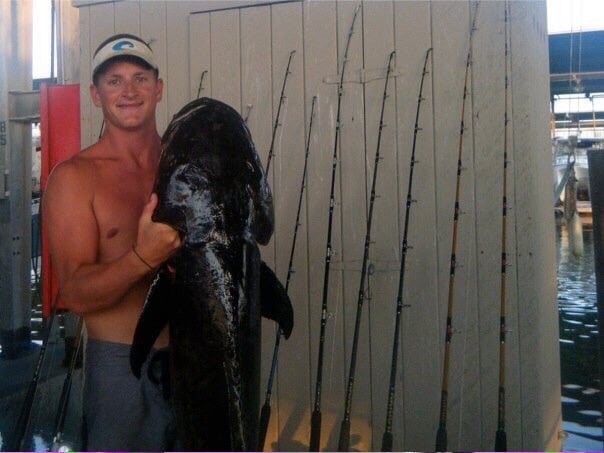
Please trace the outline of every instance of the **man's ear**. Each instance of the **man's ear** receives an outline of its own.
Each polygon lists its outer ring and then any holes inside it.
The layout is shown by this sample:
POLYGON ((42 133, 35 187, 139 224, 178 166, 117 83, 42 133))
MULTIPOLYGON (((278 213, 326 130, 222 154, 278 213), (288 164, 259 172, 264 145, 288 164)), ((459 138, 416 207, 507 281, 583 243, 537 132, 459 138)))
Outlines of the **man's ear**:
POLYGON ((101 102, 99 93, 97 87, 92 83, 89 88, 91 98, 93 102, 96 107, 101 107, 101 102))

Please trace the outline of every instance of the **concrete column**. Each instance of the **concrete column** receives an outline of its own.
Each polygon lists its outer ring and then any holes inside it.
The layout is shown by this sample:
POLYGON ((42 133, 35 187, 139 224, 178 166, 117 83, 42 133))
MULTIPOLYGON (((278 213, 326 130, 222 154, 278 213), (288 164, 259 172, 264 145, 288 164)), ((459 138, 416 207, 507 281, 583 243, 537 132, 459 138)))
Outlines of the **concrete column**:
POLYGON ((32 6, 31 0, 0 2, 0 340, 3 358, 16 358, 30 347, 30 318, 31 302, 30 279, 31 229, 31 120, 37 106, 31 90, 32 6))

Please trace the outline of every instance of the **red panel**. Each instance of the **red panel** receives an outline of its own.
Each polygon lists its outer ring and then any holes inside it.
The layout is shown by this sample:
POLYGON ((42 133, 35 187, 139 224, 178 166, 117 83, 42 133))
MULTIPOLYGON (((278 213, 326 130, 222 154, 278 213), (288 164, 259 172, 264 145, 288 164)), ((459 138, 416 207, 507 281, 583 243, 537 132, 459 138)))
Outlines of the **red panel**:
MULTIPOLYGON (((47 182, 48 176, 56 164, 68 158, 80 150, 80 120, 79 85, 75 84, 67 85, 52 85, 42 84, 40 88, 40 118, 41 140, 41 188, 43 193, 47 182)), ((52 305, 58 291, 58 283, 53 271, 48 251, 44 229, 44 219, 41 215, 41 228, 42 240, 41 244, 42 264, 42 296, 43 316, 46 317, 50 315, 52 305)), ((59 302, 59 308, 64 308, 63 303, 59 302)))

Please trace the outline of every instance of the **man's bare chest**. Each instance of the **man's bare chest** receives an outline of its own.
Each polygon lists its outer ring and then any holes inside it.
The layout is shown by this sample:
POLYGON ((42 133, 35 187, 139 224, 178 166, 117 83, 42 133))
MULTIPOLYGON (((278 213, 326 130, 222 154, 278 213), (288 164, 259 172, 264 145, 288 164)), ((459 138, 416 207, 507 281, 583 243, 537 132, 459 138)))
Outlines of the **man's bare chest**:
POLYGON ((104 183, 96 188, 93 205, 99 232, 99 251, 102 258, 109 260, 120 255, 129 249, 136 239, 139 218, 145 205, 148 201, 151 189, 151 183, 141 178, 126 180, 118 178, 107 178, 104 183))

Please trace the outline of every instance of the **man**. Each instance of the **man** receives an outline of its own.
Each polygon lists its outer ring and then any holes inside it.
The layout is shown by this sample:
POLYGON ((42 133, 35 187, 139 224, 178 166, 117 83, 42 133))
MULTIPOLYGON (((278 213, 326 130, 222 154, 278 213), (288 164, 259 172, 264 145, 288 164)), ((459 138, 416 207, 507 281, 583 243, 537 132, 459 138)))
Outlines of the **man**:
MULTIPOLYGON (((156 128, 155 110, 162 97, 163 84, 152 51, 144 41, 133 35, 114 35, 99 46, 93 57, 93 82, 89 88, 93 104, 102 109, 105 125, 105 132, 98 142, 57 166, 49 179, 43 202, 43 212, 51 257, 58 280, 61 298, 69 309, 83 317, 88 333, 84 397, 85 449, 100 451, 132 450, 163 451, 171 449, 174 429, 171 407, 162 394, 166 393, 159 381, 152 358, 139 382, 130 371, 128 356, 133 335, 154 270, 180 246, 179 234, 168 225, 152 222, 151 217, 157 203, 157 196, 151 192, 160 154, 160 137, 156 128)), ((156 349, 166 348, 169 334, 164 330, 155 344, 156 349)))

